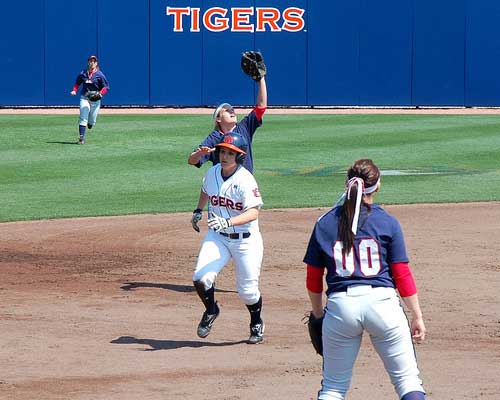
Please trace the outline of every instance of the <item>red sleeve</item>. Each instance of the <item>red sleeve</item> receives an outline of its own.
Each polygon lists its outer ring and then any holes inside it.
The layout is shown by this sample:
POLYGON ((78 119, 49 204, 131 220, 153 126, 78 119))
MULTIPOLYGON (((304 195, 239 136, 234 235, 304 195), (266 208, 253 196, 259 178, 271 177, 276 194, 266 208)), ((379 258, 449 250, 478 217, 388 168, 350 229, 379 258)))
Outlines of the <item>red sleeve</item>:
POLYGON ((314 293, 321 293, 323 290, 323 280, 324 268, 320 267, 312 266, 308 264, 307 266, 307 270, 306 285, 307 289, 314 293))
POLYGON ((105 88, 101 89, 100 93, 103 95, 105 95, 107 93, 108 89, 109 88, 103 87, 105 88))
POLYGON ((408 263, 391 263, 390 266, 390 270, 394 280, 397 289, 402 297, 406 297, 411 296, 417 293, 416 285, 411 271, 408 263))
POLYGON ((260 107, 256 105, 253 110, 256 116, 256 117, 259 121, 263 119, 262 118, 267 108, 265 107, 260 107))
POLYGON ((76 91, 78 90, 79 86, 79 84, 75 83, 75 85, 73 87, 73 91, 77 92, 76 91))

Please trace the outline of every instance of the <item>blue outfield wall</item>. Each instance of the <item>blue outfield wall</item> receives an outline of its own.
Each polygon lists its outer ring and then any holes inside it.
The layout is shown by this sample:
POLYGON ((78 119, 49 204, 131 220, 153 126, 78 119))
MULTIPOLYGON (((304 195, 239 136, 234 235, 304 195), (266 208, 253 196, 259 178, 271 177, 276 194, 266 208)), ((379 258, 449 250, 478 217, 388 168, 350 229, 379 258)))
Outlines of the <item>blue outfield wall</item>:
POLYGON ((88 55, 96 54, 112 87, 103 102, 105 106, 211 106, 225 101, 238 105, 251 105, 255 103, 256 85, 240 70, 240 55, 243 50, 258 49, 263 52, 268 68, 269 105, 281 106, 500 106, 500 2, 496 0, 228 0, 89 0, 83 3, 65 0, 24 0, 2 4, 0 34, 0 106, 75 106, 79 100, 69 95, 77 74, 85 67, 88 55))

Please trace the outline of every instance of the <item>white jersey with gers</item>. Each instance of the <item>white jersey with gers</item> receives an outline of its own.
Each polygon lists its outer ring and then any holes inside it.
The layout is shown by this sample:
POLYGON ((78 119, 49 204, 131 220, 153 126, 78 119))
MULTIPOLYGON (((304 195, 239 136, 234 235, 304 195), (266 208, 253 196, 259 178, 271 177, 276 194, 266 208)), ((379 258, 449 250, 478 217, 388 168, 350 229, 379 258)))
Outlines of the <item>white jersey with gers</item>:
MULTIPOLYGON (((223 179, 221 165, 218 164, 208 169, 203 179, 202 190, 209 197, 208 206, 208 212, 224 218, 229 218, 237 216, 254 207, 260 208, 263 204, 259 189, 255 179, 250 172, 241 166, 228 178, 223 179)), ((259 232, 258 220, 254 220, 246 224, 237 226, 232 226, 225 230, 226 233, 249 232, 259 232)))

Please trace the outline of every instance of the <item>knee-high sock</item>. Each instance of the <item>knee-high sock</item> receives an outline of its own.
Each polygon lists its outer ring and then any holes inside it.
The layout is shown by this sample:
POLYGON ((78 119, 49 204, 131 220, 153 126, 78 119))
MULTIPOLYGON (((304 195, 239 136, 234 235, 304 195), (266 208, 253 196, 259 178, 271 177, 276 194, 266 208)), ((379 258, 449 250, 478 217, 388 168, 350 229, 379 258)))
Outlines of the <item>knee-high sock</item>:
POLYGON ((261 317, 262 301, 262 295, 255 304, 249 305, 247 305, 247 309, 249 310, 251 319, 251 324, 254 325, 260 323, 262 323, 261 317))
POLYGON ((200 281, 193 281, 194 285, 199 296, 205 306, 206 310, 209 314, 217 314, 217 306, 215 302, 215 290, 214 286, 207 290, 205 288, 204 284, 200 281))
POLYGON ((403 400, 425 400, 425 395, 423 392, 417 391, 414 391, 407 393, 400 399, 403 400))

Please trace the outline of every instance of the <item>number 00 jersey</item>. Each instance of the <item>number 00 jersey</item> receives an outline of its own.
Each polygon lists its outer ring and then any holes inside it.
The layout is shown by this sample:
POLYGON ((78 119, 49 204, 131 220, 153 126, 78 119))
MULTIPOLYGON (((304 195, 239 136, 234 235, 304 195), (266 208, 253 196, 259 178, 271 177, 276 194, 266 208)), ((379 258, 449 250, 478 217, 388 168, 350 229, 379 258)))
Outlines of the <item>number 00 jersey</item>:
POLYGON ((362 206, 359 220, 358 229, 352 251, 348 252, 344 251, 342 242, 339 240, 338 233, 341 206, 334 208, 319 218, 316 223, 303 262, 312 266, 327 268, 326 282, 328 286, 327 295, 333 292, 344 291, 352 284, 365 284, 377 287, 394 287, 394 282, 389 267, 390 263, 408 262, 404 238, 399 222, 378 205, 372 205, 369 212, 366 206, 362 206))

